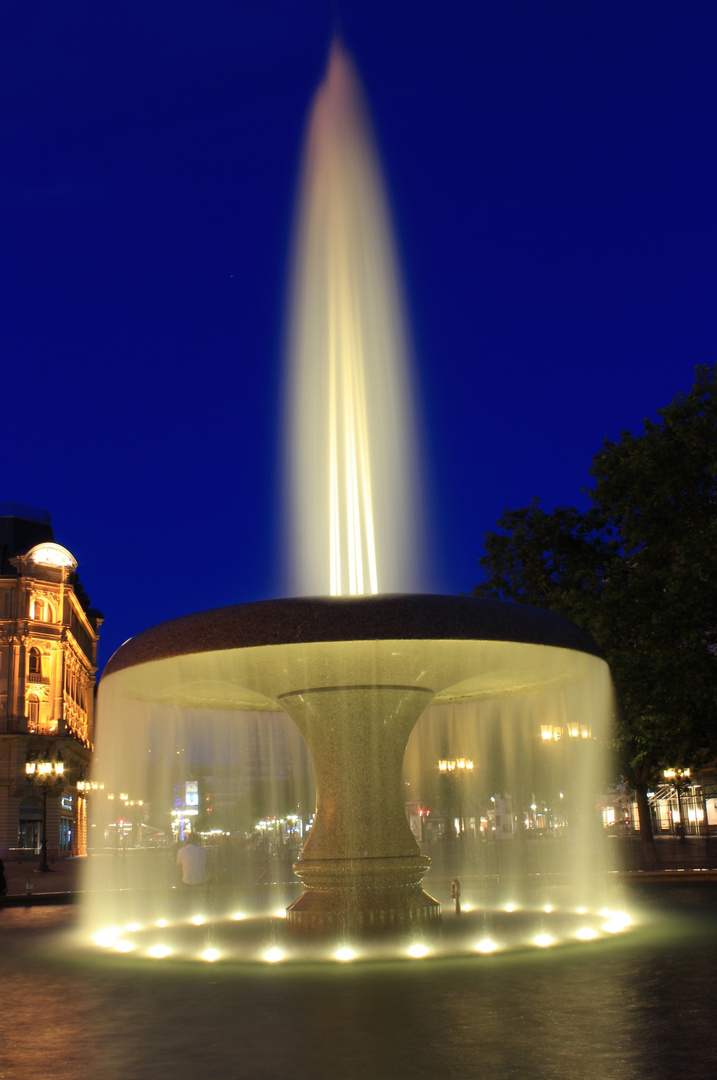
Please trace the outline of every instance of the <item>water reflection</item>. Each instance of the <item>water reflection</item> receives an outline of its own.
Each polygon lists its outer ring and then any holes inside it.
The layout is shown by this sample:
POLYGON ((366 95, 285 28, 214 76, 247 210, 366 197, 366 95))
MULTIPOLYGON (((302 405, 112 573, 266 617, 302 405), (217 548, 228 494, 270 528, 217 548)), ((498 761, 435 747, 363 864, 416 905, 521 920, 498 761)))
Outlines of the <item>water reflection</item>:
POLYGON ((4 1074, 13 1080, 42 1076, 61 1080, 134 1078, 184 1080, 197 1075, 263 1077, 416 1077, 456 1076, 468 1080, 503 1080, 511 1076, 543 1080, 673 1080, 680 1075, 712 1080, 717 1070, 717 1045, 714 1032, 713 975, 717 961, 717 935, 713 905, 658 918, 626 939, 611 939, 605 947, 578 944, 562 951, 537 949, 519 956, 477 956, 471 960, 365 965, 338 963, 321 968, 288 968, 281 964, 244 968, 240 979, 215 964, 167 967, 159 961, 139 979, 131 956, 121 966, 74 960, 69 942, 58 952, 48 950, 48 929, 73 917, 72 908, 0 911, 0 952, 3 956, 3 1011, 0 1020, 4 1074))

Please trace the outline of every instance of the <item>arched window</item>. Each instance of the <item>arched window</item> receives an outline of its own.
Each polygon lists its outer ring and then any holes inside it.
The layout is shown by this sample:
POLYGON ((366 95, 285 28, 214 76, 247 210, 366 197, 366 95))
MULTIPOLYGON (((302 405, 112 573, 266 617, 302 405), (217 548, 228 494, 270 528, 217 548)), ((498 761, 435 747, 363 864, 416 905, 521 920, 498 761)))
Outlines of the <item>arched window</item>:
POLYGON ((41 659, 39 650, 34 647, 30 649, 29 656, 29 665, 28 670, 30 675, 41 675, 41 659))
POLYGON ((37 621, 44 621, 45 617, 45 601, 36 598, 32 603, 31 608, 31 618, 37 621))

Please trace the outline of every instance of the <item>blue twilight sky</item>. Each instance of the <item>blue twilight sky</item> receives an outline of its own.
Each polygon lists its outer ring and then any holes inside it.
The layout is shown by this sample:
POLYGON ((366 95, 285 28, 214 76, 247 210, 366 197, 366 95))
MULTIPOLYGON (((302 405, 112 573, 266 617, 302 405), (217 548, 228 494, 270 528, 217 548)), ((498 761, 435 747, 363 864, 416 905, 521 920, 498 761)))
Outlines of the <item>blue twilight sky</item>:
POLYGON ((482 537, 505 507, 519 507, 538 495, 546 507, 583 500, 590 460, 606 436, 614 438, 690 387, 695 364, 715 362, 717 214, 717 4, 712 0, 344 0, 181 0, 65 1, 7 0, 0 10, 1 241, 0 397, 4 451, 0 497, 50 509, 57 540, 75 553, 91 601, 105 613, 101 662, 130 634, 163 619, 202 608, 282 594, 279 531, 281 337, 291 224, 303 127, 336 24, 362 76, 386 170, 410 303, 436 554, 431 589, 468 592, 478 580, 482 537))

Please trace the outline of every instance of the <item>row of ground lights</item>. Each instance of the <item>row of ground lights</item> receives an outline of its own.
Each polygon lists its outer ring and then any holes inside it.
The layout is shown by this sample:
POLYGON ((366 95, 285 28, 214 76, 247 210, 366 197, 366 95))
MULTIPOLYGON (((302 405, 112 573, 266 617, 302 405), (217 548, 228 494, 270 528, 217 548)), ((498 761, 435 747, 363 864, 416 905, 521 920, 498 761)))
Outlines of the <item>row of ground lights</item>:
MULTIPOLYGON (((142 930, 139 924, 132 923, 123 928, 107 928, 95 934, 93 940, 97 945, 123 953, 136 951, 136 945, 122 936, 142 930)), ((614 934, 625 930, 631 923, 630 917, 624 913, 604 909, 598 913, 605 920, 602 929, 606 933, 614 934)), ((405 955, 414 959, 422 959, 436 952, 423 943, 415 943, 406 950, 405 955)), ((156 959, 164 959, 174 952, 170 945, 156 944, 147 949, 147 956, 156 959)), ((501 950, 501 945, 489 938, 484 938, 474 946, 478 953, 487 954, 501 950)), ((349 946, 342 946, 334 952, 333 958, 341 962, 350 962, 360 955, 349 946)), ((286 959, 286 954, 278 947, 272 947, 261 954, 261 958, 268 963, 276 963, 286 959)), ((582 941, 592 941, 599 936, 599 931, 589 926, 583 926, 574 932, 574 937, 582 941)), ((555 944, 557 939, 546 933, 540 933, 531 940, 536 947, 545 948, 555 944)), ((199 954, 201 959, 212 962, 221 958, 220 950, 209 948, 199 954)), ((191 921, 195 925, 202 925, 205 919, 196 915, 191 921)), ((159 920, 155 925, 161 928, 167 926, 166 920, 159 920)), ((240 914, 234 918, 243 918, 240 914)))

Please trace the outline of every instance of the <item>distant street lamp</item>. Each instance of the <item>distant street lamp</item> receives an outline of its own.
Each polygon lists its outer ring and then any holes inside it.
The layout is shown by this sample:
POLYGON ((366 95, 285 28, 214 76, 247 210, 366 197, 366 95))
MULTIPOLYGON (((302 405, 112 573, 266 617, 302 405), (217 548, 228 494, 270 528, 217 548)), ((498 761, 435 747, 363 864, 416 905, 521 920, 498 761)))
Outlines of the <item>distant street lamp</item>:
MULTIPOLYGON (((439 759, 438 767, 442 775, 454 777, 466 776, 474 771, 474 762, 469 759, 461 757, 456 759, 439 759)), ((465 825, 463 813, 463 794, 462 785, 459 781, 456 791, 458 799, 458 826, 461 837, 465 835, 465 825)), ((451 809, 450 804, 447 811, 450 818, 451 809)))
POLYGON ((44 755, 32 756, 28 753, 25 768, 26 775, 30 784, 42 793, 42 829, 41 856, 39 868, 40 872, 51 872, 47 859, 47 802, 48 792, 53 789, 59 789, 63 786, 64 772, 64 763, 60 751, 54 760, 44 755))
POLYGON ((686 834, 682 801, 682 794, 685 783, 690 777, 690 768, 670 768, 663 771, 664 779, 671 780, 676 794, 679 820, 675 827, 675 832, 680 840, 686 840, 686 834))

